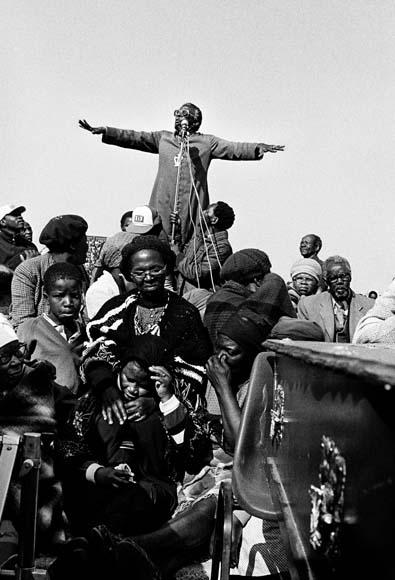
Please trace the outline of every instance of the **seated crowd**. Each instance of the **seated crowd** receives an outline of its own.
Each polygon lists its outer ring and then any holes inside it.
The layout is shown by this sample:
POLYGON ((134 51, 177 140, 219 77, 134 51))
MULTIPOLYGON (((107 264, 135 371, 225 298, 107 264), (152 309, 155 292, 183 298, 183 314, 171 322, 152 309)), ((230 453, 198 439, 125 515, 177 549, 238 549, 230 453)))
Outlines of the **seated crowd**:
MULTIPOLYGON (((85 267, 88 223, 77 214, 52 217, 38 238, 49 251, 39 254, 31 236, 31 227, 21 218, 26 208, 9 204, 0 208, 0 388, 1 416, 0 433, 17 424, 20 433, 34 430, 56 432, 51 481, 58 491, 49 518, 48 511, 38 512, 39 526, 62 548, 49 573, 54 580, 76 577, 91 578, 126 577, 132 567, 134 579, 169 578, 184 565, 207 555, 215 519, 216 499, 221 481, 231 480, 231 468, 241 414, 254 358, 269 337, 342 343, 395 341, 395 283, 377 300, 355 293, 351 287, 351 267, 347 259, 336 255, 320 261, 321 239, 312 234, 303 237, 299 246, 302 257, 293 263, 288 284, 273 271, 269 256, 260 249, 248 248, 233 252, 227 235, 236 217, 230 205, 220 201, 206 208, 198 235, 183 248, 176 241, 170 245, 156 209, 143 205, 122 215, 121 230, 105 241, 89 278, 85 267), (205 397, 211 388, 217 399, 208 408, 205 397), (31 423, 39 413, 44 408, 42 422, 31 423)), ((252 516, 241 510, 233 511, 232 563, 236 566, 243 530, 252 516)), ((8 501, 6 514, 17 525, 14 502, 8 501)), ((177 232, 177 215, 170 216, 177 232)))

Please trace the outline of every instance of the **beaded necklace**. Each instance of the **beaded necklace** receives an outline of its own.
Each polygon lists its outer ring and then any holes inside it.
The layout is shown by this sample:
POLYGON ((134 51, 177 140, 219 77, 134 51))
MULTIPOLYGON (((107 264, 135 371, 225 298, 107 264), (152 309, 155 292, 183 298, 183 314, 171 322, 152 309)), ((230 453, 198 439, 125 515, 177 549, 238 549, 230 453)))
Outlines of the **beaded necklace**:
POLYGON ((136 335, 152 334, 153 335, 160 336, 160 329, 159 325, 163 318, 168 306, 170 294, 168 292, 166 304, 162 306, 154 308, 149 308, 138 305, 136 307, 136 311, 134 317, 134 329, 136 335))

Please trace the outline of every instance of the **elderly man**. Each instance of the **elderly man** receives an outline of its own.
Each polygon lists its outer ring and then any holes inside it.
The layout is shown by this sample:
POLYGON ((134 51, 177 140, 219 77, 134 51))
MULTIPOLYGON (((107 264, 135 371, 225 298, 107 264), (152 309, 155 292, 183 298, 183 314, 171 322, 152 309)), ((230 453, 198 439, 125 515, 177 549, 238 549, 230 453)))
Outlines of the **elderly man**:
POLYGON ((328 290, 316 295, 301 297, 298 304, 298 318, 313 321, 319 324, 323 331, 326 342, 332 342, 347 343, 351 342, 358 322, 373 305, 374 301, 361 294, 356 294, 351 288, 351 268, 348 260, 340 256, 332 256, 325 261, 323 270, 325 279, 328 286, 328 290))
POLYGON ((194 225, 198 223, 202 212, 209 204, 207 173, 212 159, 236 160, 260 160, 267 151, 273 153, 284 150, 283 146, 269 145, 262 143, 241 143, 226 141, 215 136, 198 133, 202 120, 201 110, 191 103, 186 103, 175 111, 175 123, 174 132, 166 131, 144 132, 118 129, 110 127, 92 127, 84 120, 79 122, 80 127, 94 134, 101 134, 104 143, 151 153, 159 154, 159 165, 156 179, 149 204, 157 208, 162 218, 165 231, 170 237, 171 231, 170 214, 175 208, 181 219, 181 243, 186 245, 193 233, 194 225), (175 207, 175 195, 178 188, 177 202, 175 207))
POLYGON ((0 263, 14 270, 22 261, 37 255, 37 249, 35 245, 23 235, 24 225, 25 223, 21 214, 26 211, 25 207, 11 204, 0 206, 0 263))

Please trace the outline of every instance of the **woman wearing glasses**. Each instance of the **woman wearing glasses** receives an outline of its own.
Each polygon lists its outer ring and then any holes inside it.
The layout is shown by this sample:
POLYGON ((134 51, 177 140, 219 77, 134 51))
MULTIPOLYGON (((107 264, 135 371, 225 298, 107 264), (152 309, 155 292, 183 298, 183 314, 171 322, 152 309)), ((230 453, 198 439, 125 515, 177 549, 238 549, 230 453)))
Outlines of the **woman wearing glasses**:
POLYGON ((156 237, 147 235, 137 237, 122 250, 121 272, 126 279, 135 283, 136 289, 126 295, 114 297, 105 304, 87 326, 88 345, 83 355, 82 373, 87 383, 99 394, 103 404, 103 415, 109 423, 118 420, 121 424, 126 420, 143 420, 154 410, 155 405, 152 399, 144 397, 125 403, 121 401, 120 392, 116 385, 115 378, 122 350, 132 344, 136 336, 147 334, 159 336, 167 343, 174 362, 173 367, 177 389, 162 411, 164 415, 173 413, 176 423, 181 425, 180 430, 176 425, 172 435, 177 439, 177 443, 184 441, 184 422, 180 418, 187 415, 193 418, 195 425, 188 437, 188 450, 184 449, 185 466, 188 471, 198 471, 210 454, 210 447, 204 426, 198 421, 204 410, 205 374, 204 366, 212 352, 211 344, 206 330, 203 326, 197 309, 182 298, 165 288, 166 273, 173 271, 175 257, 169 247, 156 237), (199 447, 199 458, 192 450, 199 447))

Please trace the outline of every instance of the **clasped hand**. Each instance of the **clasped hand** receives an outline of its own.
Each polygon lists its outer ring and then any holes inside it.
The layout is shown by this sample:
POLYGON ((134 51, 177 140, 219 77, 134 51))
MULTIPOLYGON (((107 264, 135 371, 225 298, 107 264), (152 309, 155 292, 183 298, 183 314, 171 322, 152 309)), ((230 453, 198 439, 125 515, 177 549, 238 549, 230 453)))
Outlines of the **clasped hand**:
POLYGON ((130 475, 127 470, 122 470, 116 469, 112 467, 100 467, 95 473, 94 477, 96 484, 105 487, 118 487, 131 484, 130 475))
POLYGON ((102 407, 102 415, 105 421, 112 425, 115 419, 122 425, 126 420, 135 421, 145 420, 154 410, 156 406, 154 399, 149 397, 140 397, 134 400, 123 402, 117 387, 109 387, 103 392, 102 407))

